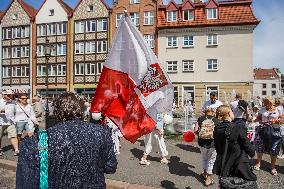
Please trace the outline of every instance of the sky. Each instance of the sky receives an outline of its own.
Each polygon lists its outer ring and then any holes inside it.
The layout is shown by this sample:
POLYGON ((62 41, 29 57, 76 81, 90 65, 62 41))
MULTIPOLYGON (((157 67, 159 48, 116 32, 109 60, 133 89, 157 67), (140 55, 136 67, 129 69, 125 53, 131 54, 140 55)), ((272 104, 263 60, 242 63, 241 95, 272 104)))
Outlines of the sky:
MULTIPOLYGON (((253 51, 254 67, 257 68, 270 68, 274 67, 276 68, 280 68, 281 72, 284 73, 284 11, 282 10, 284 6, 284 0, 253 0, 253 9, 256 16, 261 22, 256 28, 254 32, 254 47, 253 51)), ((24 1, 37 8, 40 6, 43 0, 26 0, 24 1)), ((9 4, 10 0, 0 0, 0 10, 4 10, 9 4)), ((74 8, 79 1, 80 0, 63 0, 69 5, 74 8)), ((113 0, 106 0, 109 5, 113 0)))

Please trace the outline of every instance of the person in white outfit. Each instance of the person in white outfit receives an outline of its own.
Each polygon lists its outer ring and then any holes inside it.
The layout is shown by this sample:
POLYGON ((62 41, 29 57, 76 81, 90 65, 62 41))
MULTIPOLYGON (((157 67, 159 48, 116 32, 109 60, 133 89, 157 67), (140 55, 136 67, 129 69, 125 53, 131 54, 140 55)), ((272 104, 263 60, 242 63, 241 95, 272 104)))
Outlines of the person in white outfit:
POLYGON ((4 154, 1 147, 2 138, 5 130, 7 131, 8 135, 8 139, 10 139, 10 141, 14 149, 14 156, 17 156, 19 153, 18 143, 16 129, 14 122, 14 114, 15 102, 13 99, 13 91, 9 90, 3 90, 2 93, 2 97, 0 100, 0 156, 2 156, 4 154))
POLYGON ((166 157, 168 155, 168 151, 167 151, 165 142, 164 137, 164 133, 163 124, 164 126, 163 118, 162 114, 157 114, 157 124, 155 128, 152 132, 147 135, 146 134, 144 139, 145 143, 145 150, 144 154, 139 163, 142 165, 150 165, 150 163, 147 159, 148 155, 151 153, 153 145, 153 140, 156 140, 158 144, 159 150, 159 151, 161 158, 160 162, 163 164, 168 164, 168 161, 166 157))
POLYGON ((34 128, 37 123, 38 125, 38 122, 32 106, 27 102, 28 98, 29 97, 25 94, 21 94, 19 97, 19 102, 16 104, 15 109, 15 118, 17 133, 19 142, 21 138, 24 130, 25 130, 28 136, 32 136, 33 134, 34 128))
POLYGON ((220 106, 224 104, 221 101, 217 100, 217 93, 215 92, 211 92, 210 95, 210 99, 203 104, 202 108, 202 112, 204 115, 205 110, 208 108, 212 108, 213 111, 216 112, 216 109, 220 106))
POLYGON ((112 138, 114 145, 114 151, 116 155, 119 155, 120 153, 120 138, 124 136, 122 134, 121 132, 117 126, 108 118, 106 118, 106 122, 107 126, 111 128, 112 134, 112 138))

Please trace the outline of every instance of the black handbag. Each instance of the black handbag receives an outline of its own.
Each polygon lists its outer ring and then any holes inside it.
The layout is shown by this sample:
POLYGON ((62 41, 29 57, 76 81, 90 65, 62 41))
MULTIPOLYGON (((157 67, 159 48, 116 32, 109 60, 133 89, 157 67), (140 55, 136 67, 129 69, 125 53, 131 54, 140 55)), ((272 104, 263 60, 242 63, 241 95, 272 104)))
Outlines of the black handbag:
MULTIPOLYGON (((258 187, 256 181, 249 181, 239 177, 225 176, 220 176, 219 183, 221 189, 258 189, 258 187)), ((221 173, 223 172, 227 155, 229 139, 233 126, 231 125, 226 129, 225 133, 226 137, 225 149, 222 161, 221 173)))

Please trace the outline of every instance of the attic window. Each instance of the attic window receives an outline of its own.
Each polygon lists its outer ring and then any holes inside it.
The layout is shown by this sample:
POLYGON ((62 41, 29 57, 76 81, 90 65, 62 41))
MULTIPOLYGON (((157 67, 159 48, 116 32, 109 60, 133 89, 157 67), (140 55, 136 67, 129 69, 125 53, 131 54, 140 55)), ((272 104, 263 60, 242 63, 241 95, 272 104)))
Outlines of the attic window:
POLYGON ((18 14, 13 14, 12 18, 13 20, 17 20, 18 18, 18 14))
POLYGON ((207 11, 207 19, 217 19, 218 15, 218 11, 217 8, 208 8, 207 11))
POLYGON ((168 11, 167 14, 167 21, 169 22, 173 22, 177 21, 177 11, 168 11))
POLYGON ((92 6, 94 5, 88 5, 88 12, 92 12, 94 7, 92 6))
POLYGON ((193 10, 184 10, 183 13, 183 20, 186 21, 193 20, 194 16, 193 10))
POLYGON ((49 16, 54 16, 54 9, 50 9, 49 12, 49 16))

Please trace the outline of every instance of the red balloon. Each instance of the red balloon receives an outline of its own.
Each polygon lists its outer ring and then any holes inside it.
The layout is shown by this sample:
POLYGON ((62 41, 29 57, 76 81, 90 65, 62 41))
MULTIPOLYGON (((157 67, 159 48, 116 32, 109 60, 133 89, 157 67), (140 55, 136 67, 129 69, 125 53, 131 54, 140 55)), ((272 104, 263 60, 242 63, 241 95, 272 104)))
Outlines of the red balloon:
POLYGON ((187 142, 191 142, 195 139, 195 135, 193 131, 189 130, 190 131, 185 131, 183 134, 183 140, 187 142))

